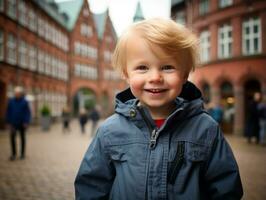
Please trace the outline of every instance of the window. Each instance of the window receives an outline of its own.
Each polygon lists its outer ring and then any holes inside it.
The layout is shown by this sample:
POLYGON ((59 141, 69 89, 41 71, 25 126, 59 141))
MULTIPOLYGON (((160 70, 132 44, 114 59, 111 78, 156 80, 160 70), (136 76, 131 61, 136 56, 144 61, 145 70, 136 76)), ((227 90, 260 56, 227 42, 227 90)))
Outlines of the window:
POLYGON ((43 73, 45 72, 45 59, 44 61, 45 57, 45 56, 43 52, 44 51, 38 50, 38 72, 43 73))
POLYGON ((177 23, 185 25, 186 24, 185 13, 184 11, 177 11, 176 13, 175 20, 177 23))
POLYGON ((4 58, 4 34, 2 30, 0 28, 0 60, 1 62, 4 58))
POLYGON ((209 12, 209 0, 200 0, 199 5, 199 15, 203 15, 209 12))
POLYGON ((83 23, 82 25, 81 23, 81 35, 88 37, 91 37, 93 34, 92 28, 89 26, 83 23))
POLYGON ((7 47, 7 62, 11 64, 16 64, 17 57, 16 56, 16 39, 14 35, 13 34, 9 34, 8 36, 7 47))
POLYGON ((84 17, 88 17, 89 16, 89 12, 88 9, 84 9, 83 11, 83 15, 84 17))
POLYGON ((112 61, 111 60, 112 55, 110 51, 104 51, 104 61, 108 62, 112 61))
POLYGON ((55 77, 57 76, 57 61, 55 57, 52 57, 52 62, 51 60, 52 65, 51 63, 52 67, 52 76, 55 77))
POLYGON ((51 65, 50 61, 51 59, 49 54, 46 54, 45 57, 45 73, 46 75, 50 75, 51 73, 51 65))
POLYGON ((40 16, 38 19, 38 34, 42 37, 46 36, 45 35, 45 32, 44 21, 40 16))
POLYGON ((243 38, 242 39, 242 50, 244 55, 249 55, 256 54, 261 52, 261 23, 259 18, 249 18, 243 22, 242 29, 243 38))
POLYGON ((35 32, 37 30, 37 26, 36 13, 31 9, 29 9, 29 14, 28 12, 29 16, 29 29, 35 32))
POLYGON ((75 68, 74 70, 75 76, 82 77, 82 78, 96 80, 98 77, 97 70, 95 66, 88 65, 82 64, 75 64, 75 68))
POLYGON ((115 71, 110 69, 106 69, 104 72, 104 79, 107 80, 119 80, 120 78, 120 77, 119 73, 115 71))
POLYGON ((80 55, 81 50, 81 46, 79 42, 75 42, 75 50, 74 50, 76 55, 80 55))
POLYGON ((18 20, 21 25, 26 26, 27 24, 27 9, 26 5, 24 1, 19 1, 19 16, 18 20))
POLYGON ((33 46, 29 46, 29 68, 33 71, 35 71, 37 67, 36 52, 36 48, 33 46))
POLYGON ((201 49, 200 54, 201 60, 202 62, 206 62, 209 61, 210 57, 210 32, 208 31, 203 31, 202 33, 201 31, 200 38, 200 47, 201 49))
POLYGON ((221 58, 228 58, 232 56, 232 41, 233 43, 232 34, 232 28, 229 24, 225 24, 221 26, 218 31, 218 57, 221 58))
POLYGON ((19 45, 18 52, 19 50, 18 61, 19 65, 24 68, 28 67, 27 49, 27 45, 24 41, 20 40, 22 41, 19 41, 19 45))
POLYGON ((231 0, 219 0, 219 7, 222 8, 227 7, 231 5, 232 5, 233 1, 231 0))
POLYGON ((8 3, 7 6, 7 15, 13 19, 16 19, 17 16, 16 11, 16 0, 8 0, 7 3, 8 3))
POLYGON ((0 12, 3 12, 4 10, 4 0, 0 0, 0 12))

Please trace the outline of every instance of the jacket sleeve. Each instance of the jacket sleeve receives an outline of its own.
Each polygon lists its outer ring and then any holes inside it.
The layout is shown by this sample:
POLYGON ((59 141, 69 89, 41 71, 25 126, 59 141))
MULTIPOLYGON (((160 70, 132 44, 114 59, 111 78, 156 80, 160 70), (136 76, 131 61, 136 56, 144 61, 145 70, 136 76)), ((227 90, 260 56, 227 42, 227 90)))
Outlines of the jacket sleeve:
POLYGON ((221 132, 219 127, 215 127, 213 131, 217 134, 212 146, 211 153, 206 167, 205 176, 205 186, 208 193, 211 199, 216 200, 238 200, 242 198, 243 192, 242 185, 241 181, 238 167, 232 151, 229 145, 223 136, 221 132))
POLYGON ((25 124, 29 124, 31 119, 31 113, 28 101, 25 101, 24 112, 25 113, 23 121, 25 124))
POLYGON ((109 194, 111 190, 112 185, 115 174, 115 172, 109 161, 107 157, 101 137, 104 134, 98 129, 96 136, 89 147, 82 161, 77 175, 74 183, 75 189, 75 194, 76 200, 101 200, 109 198, 109 194))
POLYGON ((8 103, 6 111, 6 117, 5 115, 6 121, 9 125, 10 124, 12 120, 11 119, 11 100, 9 100, 8 103))

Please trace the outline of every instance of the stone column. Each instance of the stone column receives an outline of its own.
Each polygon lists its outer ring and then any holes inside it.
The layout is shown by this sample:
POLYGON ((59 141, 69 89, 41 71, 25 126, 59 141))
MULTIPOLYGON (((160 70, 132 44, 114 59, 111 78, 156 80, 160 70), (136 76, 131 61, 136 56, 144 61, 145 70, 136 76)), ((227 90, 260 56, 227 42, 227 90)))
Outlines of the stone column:
POLYGON ((239 136, 244 134, 245 123, 244 121, 245 117, 244 108, 244 88, 241 86, 237 86, 239 85, 235 86, 234 87, 235 104, 234 102, 235 110, 234 121, 233 128, 233 132, 235 135, 239 135, 239 136))

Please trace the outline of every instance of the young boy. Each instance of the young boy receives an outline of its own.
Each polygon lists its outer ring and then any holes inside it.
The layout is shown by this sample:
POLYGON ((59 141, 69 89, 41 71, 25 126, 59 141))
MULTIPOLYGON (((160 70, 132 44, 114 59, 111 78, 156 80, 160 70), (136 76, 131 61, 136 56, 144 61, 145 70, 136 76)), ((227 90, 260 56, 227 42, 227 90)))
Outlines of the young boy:
POLYGON ((197 40, 188 29, 170 20, 160 19, 150 19, 134 24, 120 37, 113 56, 113 66, 118 69, 129 84, 130 88, 120 93, 116 97, 115 113, 101 125, 82 162, 75 181, 75 194, 77 200, 104 199, 124 200, 159 199, 201 200, 216 199, 241 199, 243 192, 238 167, 232 152, 217 124, 203 109, 203 103, 200 91, 191 83, 187 81, 188 73, 195 68, 197 55, 197 40))

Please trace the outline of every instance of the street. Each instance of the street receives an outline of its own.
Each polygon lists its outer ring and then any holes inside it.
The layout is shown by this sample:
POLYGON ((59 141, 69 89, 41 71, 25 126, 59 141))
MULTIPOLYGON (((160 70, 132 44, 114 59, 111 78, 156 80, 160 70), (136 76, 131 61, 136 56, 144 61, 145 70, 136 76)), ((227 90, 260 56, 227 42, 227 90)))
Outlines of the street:
MULTIPOLYGON (((80 132, 77 121, 71 121, 71 133, 62 133, 61 124, 54 124, 49 132, 42 132, 39 127, 30 127, 27 137, 26 160, 20 160, 18 159, 12 162, 8 160, 10 153, 9 136, 7 131, 0 131, 0 200, 69 200, 74 199, 74 191, 73 182, 81 160, 91 140, 89 132, 90 124, 87 124, 87 132, 84 136, 80 132)), ((232 147, 240 168, 241 176, 244 188, 244 200, 262 200, 266 199, 266 158, 266 147, 254 144, 248 144, 243 137, 230 136, 226 135, 227 138, 232 147)))

